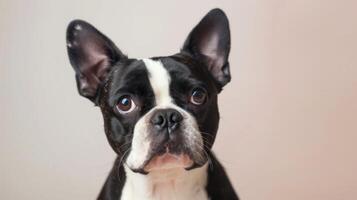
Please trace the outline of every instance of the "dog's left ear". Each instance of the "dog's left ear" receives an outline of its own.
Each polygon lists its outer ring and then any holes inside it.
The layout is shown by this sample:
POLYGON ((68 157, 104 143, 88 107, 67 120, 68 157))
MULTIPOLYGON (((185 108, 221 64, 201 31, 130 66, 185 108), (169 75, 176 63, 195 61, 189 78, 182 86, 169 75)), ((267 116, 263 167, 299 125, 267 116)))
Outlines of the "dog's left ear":
POLYGON ((116 63, 125 60, 126 56, 118 49, 112 41, 90 24, 81 20, 74 20, 68 25, 67 32, 67 48, 70 61, 76 73, 76 78, 78 90, 81 95, 91 100, 97 105, 100 88, 107 76, 112 66, 116 63))
POLYGON ((182 51, 191 54, 195 58, 203 62, 206 66, 212 75, 215 79, 220 85, 222 87, 228 83, 231 79, 228 58, 230 50, 230 32, 228 19, 224 12, 220 9, 213 9, 207 14, 191 32, 187 38, 184 44, 182 51))

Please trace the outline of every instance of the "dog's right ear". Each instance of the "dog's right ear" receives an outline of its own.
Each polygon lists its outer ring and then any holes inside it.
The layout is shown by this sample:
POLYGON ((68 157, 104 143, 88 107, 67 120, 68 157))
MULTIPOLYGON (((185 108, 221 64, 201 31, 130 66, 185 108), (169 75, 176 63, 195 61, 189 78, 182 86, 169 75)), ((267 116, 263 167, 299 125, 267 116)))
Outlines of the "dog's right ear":
POLYGON ((106 78, 112 66, 116 63, 127 58, 115 45, 112 41, 87 22, 80 20, 74 20, 68 25, 67 32, 67 48, 70 62, 75 71, 78 90, 81 95, 88 98, 97 105, 98 103, 98 93, 101 85, 106 78))

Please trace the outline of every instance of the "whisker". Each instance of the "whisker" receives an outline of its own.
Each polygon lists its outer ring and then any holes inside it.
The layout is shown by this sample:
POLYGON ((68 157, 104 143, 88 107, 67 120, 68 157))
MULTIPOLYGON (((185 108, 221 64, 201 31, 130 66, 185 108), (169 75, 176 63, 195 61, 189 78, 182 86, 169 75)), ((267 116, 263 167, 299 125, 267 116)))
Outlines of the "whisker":
MULTIPOLYGON (((119 166, 120 168, 122 162, 124 166, 125 163, 123 162, 126 155, 129 151, 130 150, 132 149, 130 148, 126 150, 121 158, 119 162, 119 166)), ((118 178, 120 182, 120 173, 119 175, 118 173, 118 178)), ((119 173, 119 170, 118 172, 119 173)))
POLYGON ((200 132, 201 134, 209 136, 212 140, 213 139, 215 138, 212 134, 205 132, 200 132))
MULTIPOLYGON (((208 149, 208 148, 205 144, 201 144, 204 146, 202 147, 201 145, 197 143, 197 146, 202 152, 205 156, 206 158, 210 169, 213 170, 214 166, 213 167, 212 159, 211 159, 209 154, 207 152, 203 147, 205 147, 208 149)), ((201 155, 200 153, 196 151, 196 154, 197 152, 200 156, 201 155)))

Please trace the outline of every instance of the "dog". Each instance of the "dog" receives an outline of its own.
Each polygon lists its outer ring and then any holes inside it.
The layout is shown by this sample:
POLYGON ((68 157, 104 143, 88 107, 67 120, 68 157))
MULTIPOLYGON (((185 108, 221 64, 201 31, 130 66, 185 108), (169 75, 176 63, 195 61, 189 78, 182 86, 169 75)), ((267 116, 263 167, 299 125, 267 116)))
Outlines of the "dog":
POLYGON ((121 52, 111 40, 87 22, 80 20, 74 20, 67 27, 67 49, 70 62, 74 69, 77 86, 80 95, 86 97, 101 109, 104 120, 105 133, 110 145, 117 155, 115 163, 98 197, 99 200, 237 200, 238 197, 224 169, 213 154, 211 149, 216 137, 220 118, 217 103, 217 96, 231 79, 230 68, 228 59, 230 50, 230 30, 227 15, 221 10, 217 8, 210 11, 189 34, 179 53, 171 56, 156 57, 145 59, 138 59, 130 58, 121 52))

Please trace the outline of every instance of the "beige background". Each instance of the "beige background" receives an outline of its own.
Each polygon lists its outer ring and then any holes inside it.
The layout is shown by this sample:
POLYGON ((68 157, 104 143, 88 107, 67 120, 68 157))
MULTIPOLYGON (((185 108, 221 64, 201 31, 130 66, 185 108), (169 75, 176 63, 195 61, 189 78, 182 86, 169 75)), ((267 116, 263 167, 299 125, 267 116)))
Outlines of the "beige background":
POLYGON ((225 10, 230 19, 232 34, 231 62, 233 81, 225 89, 220 97, 220 105, 222 117, 220 132, 214 148, 230 175, 235 187, 243 200, 328 200, 351 200, 357 198, 357 18, 356 0, 287 0, 175 1, 84 1, 64 0, 60 1, 0 0, 0 199, 18 200, 23 199, 95 199, 115 157, 104 136, 100 111, 88 101, 77 94, 73 72, 67 58, 65 46, 65 29, 70 20, 77 18, 85 19, 95 25, 116 42, 121 49, 132 57, 144 57, 173 54, 178 50, 190 30, 210 8, 219 7, 225 10))

